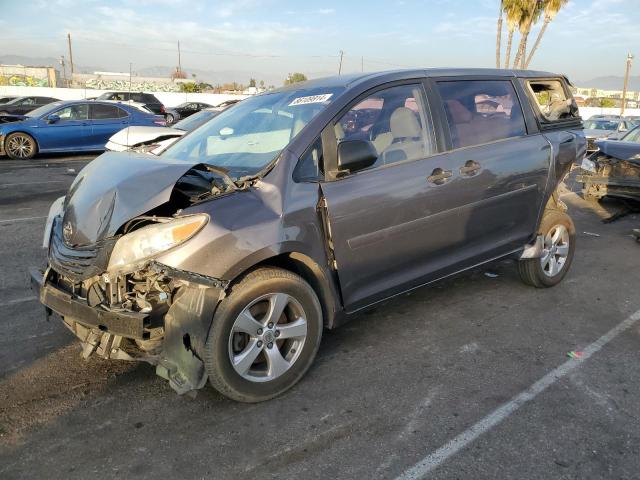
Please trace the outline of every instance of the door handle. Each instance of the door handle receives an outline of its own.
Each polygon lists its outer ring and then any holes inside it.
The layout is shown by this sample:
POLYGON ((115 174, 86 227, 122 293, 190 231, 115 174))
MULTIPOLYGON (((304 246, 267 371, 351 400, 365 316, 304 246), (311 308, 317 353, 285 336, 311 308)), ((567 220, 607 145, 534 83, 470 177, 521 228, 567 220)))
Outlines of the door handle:
POLYGON ((449 170, 444 170, 438 167, 434 169, 431 175, 427 177, 427 181, 436 185, 441 185, 445 183, 452 176, 452 172, 449 170))
POLYGON ((480 164, 472 160, 470 160, 466 162, 464 166, 460 168, 460 174, 464 176, 468 176, 468 177, 476 175, 481 168, 480 164))

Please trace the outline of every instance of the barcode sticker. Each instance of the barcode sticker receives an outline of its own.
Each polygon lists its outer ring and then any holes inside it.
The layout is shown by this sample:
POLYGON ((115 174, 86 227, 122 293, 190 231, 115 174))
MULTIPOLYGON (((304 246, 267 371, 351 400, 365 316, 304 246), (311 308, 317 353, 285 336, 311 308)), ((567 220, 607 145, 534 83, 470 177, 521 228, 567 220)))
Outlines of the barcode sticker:
POLYGON ((299 97, 293 100, 288 106, 294 106, 310 104, 317 103, 322 103, 330 99, 333 94, 323 94, 321 95, 315 95, 311 96, 299 97))

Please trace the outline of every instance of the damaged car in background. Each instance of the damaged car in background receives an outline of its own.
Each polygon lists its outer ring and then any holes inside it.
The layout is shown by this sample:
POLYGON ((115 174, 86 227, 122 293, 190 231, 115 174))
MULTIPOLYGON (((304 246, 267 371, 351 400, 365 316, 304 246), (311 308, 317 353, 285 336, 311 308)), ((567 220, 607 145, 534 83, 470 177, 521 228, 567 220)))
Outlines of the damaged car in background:
POLYGON ((619 138, 631 129, 635 127, 635 124, 629 120, 626 120, 618 116, 597 116, 593 116, 584 122, 584 134, 587 140, 587 152, 592 152, 597 150, 597 141, 608 138, 615 139, 619 138))
POLYGON ((544 72, 472 69, 433 69, 342 76, 299 83, 244 100, 178 140, 158 156, 129 152, 106 152, 80 171, 66 195, 51 206, 44 237, 49 259, 45 269, 31 269, 31 284, 50 315, 55 312, 81 341, 83 357, 146 361, 180 394, 196 390, 209 383, 228 398, 246 402, 264 401, 283 393, 301 379, 314 360, 325 328, 335 328, 367 307, 423 285, 500 258, 514 258, 524 283, 540 288, 556 286, 567 274, 575 251, 575 227, 555 189, 585 149, 581 120, 564 77, 544 72))
POLYGON ((204 109, 170 126, 162 127, 154 127, 134 126, 123 129, 111 137, 107 143, 105 148, 109 151, 124 151, 129 150, 157 155, 162 152, 182 136, 205 123, 240 100, 229 100, 217 106, 204 109))
POLYGON ((601 140, 596 142, 597 150, 581 162, 582 173, 575 178, 584 185, 582 191, 584 198, 599 200, 606 196, 625 199, 640 201, 640 127, 636 127, 625 135, 619 140, 601 140))

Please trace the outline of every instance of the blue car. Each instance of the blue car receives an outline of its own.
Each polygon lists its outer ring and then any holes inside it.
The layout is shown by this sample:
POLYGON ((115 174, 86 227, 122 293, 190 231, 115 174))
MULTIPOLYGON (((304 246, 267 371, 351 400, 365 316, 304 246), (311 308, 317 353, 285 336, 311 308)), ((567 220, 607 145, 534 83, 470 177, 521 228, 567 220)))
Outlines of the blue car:
POLYGON ((145 111, 129 104, 86 100, 84 101, 69 101, 52 103, 36 109, 30 112, 20 120, 0 125, 0 155, 6 155, 15 159, 28 159, 39 153, 98 151, 103 150, 109 138, 118 131, 129 126, 165 126, 164 118, 145 111))

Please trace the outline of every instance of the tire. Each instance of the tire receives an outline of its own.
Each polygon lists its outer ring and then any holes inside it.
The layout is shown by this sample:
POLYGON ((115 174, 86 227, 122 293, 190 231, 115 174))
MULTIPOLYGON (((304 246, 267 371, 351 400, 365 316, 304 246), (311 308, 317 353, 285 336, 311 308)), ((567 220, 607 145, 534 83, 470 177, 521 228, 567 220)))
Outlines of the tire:
POLYGON ((175 120, 173 115, 171 114, 167 114, 165 120, 167 125, 169 125, 173 124, 175 120))
POLYGON ((518 270, 523 283, 539 288, 547 288, 557 285, 565 276, 571 265, 575 250, 575 227, 570 216, 563 212, 556 210, 548 210, 544 215, 540 224, 539 233, 544 236, 544 249, 542 258, 525 259, 518 262, 518 270))
POLYGON ((8 135, 5 140, 4 145, 5 152, 10 158, 24 160, 33 158, 37 152, 37 144, 33 137, 25 133, 20 132, 16 132, 8 135))
POLYGON ((216 311, 203 354, 205 366, 211 385, 222 394, 236 401, 252 403, 268 400, 283 393, 295 385, 303 376, 312 364, 320 344, 323 326, 322 310, 316 294, 309 284, 296 274, 279 268, 260 268, 249 273, 233 286, 216 311), (283 312, 279 317, 276 313, 268 315, 273 310, 283 312))

